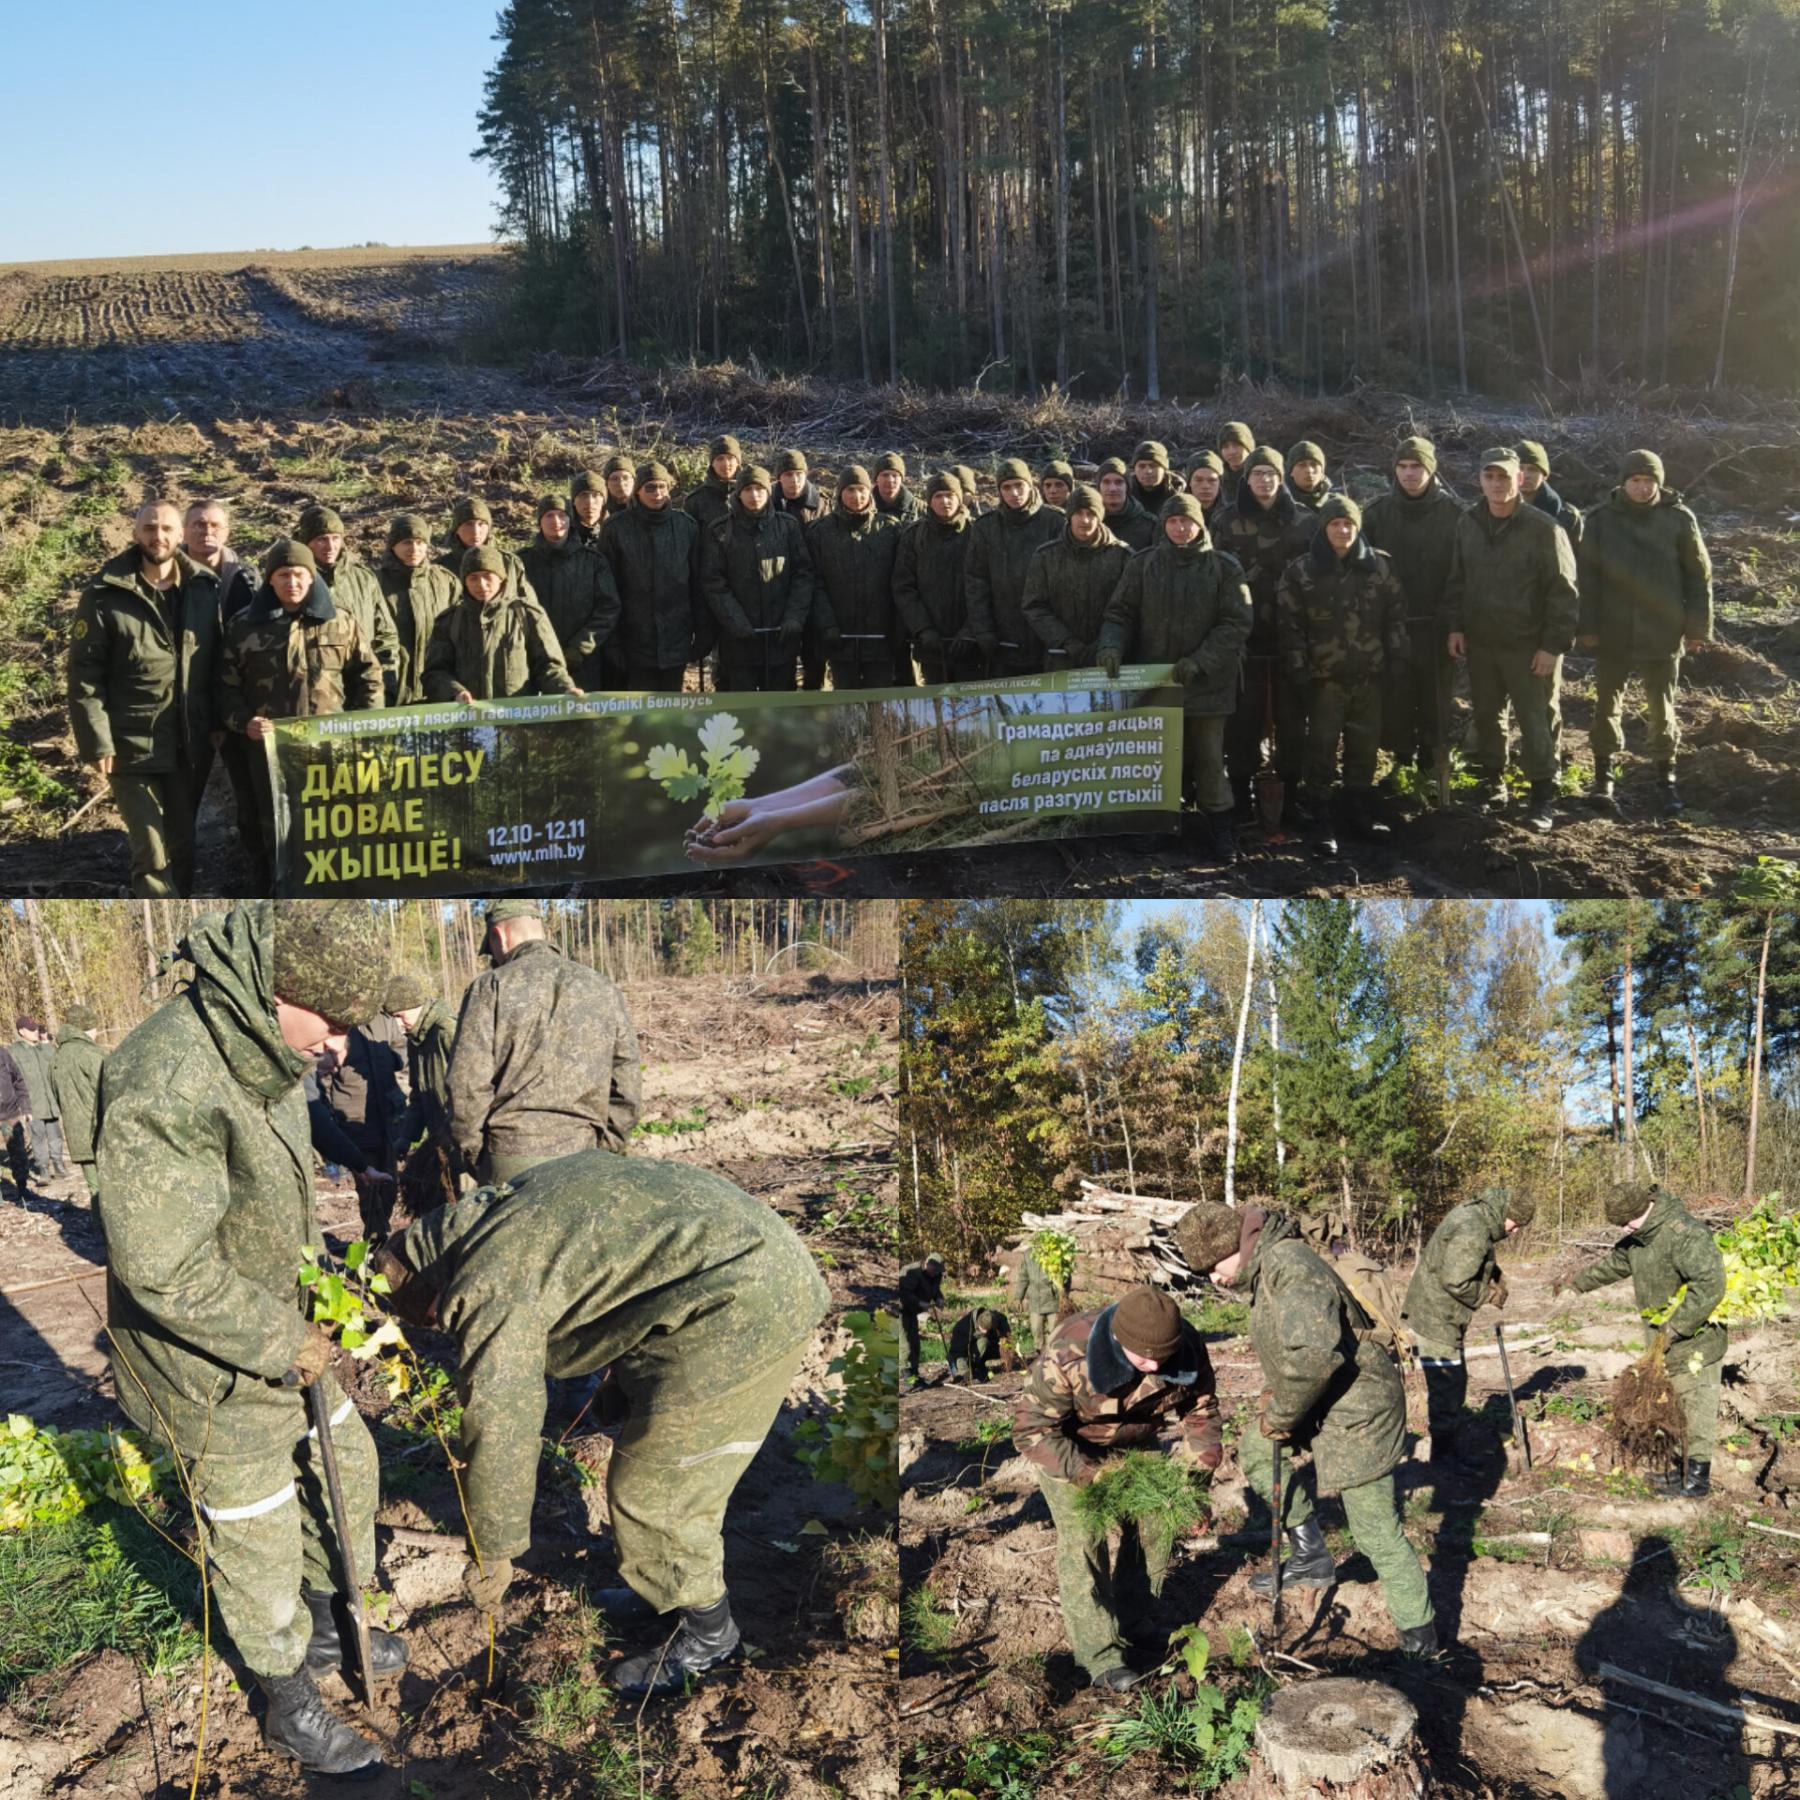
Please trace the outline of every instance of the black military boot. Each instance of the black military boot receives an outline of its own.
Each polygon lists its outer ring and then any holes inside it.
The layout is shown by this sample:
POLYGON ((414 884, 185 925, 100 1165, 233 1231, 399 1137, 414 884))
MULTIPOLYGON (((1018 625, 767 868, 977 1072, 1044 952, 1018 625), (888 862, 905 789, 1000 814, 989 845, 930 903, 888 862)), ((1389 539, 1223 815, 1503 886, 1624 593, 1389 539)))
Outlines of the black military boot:
POLYGON ((1424 1660, 1437 1660, 1441 1655, 1435 1619, 1420 1626, 1401 1631, 1399 1635, 1402 1654, 1411 1659, 1424 1660))
POLYGON ((1230 865, 1236 862, 1238 856, 1232 814, 1228 811, 1202 814, 1206 835, 1204 853, 1208 860, 1224 865, 1230 865))
POLYGON ((689 1675, 697 1675, 729 1659, 737 1650, 742 1639, 730 1613, 728 1595, 707 1608, 683 1608, 677 1632, 668 1644, 620 1661, 611 1672, 612 1684, 623 1693, 634 1696, 667 1694, 680 1691, 689 1675))
POLYGON ((1374 788, 1345 789, 1349 830, 1358 837, 1367 840, 1384 838, 1390 834, 1388 823, 1383 815, 1374 788))
POLYGON ((1284 775, 1281 824, 1288 829, 1305 829, 1316 822, 1317 810, 1315 799, 1298 776, 1290 777, 1284 775))
POLYGON ((1535 781, 1530 784, 1529 796, 1524 821, 1529 828, 1540 833, 1549 833, 1555 826, 1554 806, 1556 787, 1554 782, 1544 781, 1535 781))
POLYGON ((1141 1675, 1124 1666, 1101 1671, 1092 1676, 1090 1685, 1107 1689, 1116 1693, 1125 1693, 1137 1685, 1142 1679, 1141 1675))
POLYGON ((1510 795, 1502 774, 1485 772, 1480 776, 1476 796, 1476 805, 1481 812, 1491 816, 1505 813, 1510 795))
POLYGON ((1681 1458, 1677 1458, 1672 1465, 1646 1477, 1646 1484, 1652 1493, 1660 1497, 1679 1497, 1682 1492, 1685 1480, 1685 1466, 1681 1458))
POLYGON ((1589 796, 1589 804, 1594 810, 1608 814, 1615 814, 1617 810, 1616 789, 1616 773, 1611 763, 1596 761, 1593 783, 1589 796))
MULTIPOLYGON (((305 1591, 303 1596, 314 1623, 306 1654, 305 1667, 316 1674, 342 1669, 346 1663, 346 1636, 353 1638, 355 1632, 346 1615, 341 1629, 339 1618, 340 1607, 334 1594, 305 1591)), ((408 1665, 409 1654, 405 1641, 395 1634, 369 1625, 370 1652, 376 1678, 383 1679, 400 1674, 408 1665)))
POLYGON ((289 1676, 256 1678, 269 1704, 262 1727, 266 1745, 294 1757, 305 1770, 363 1780, 375 1779, 382 1767, 380 1746, 358 1734, 329 1710, 319 1695, 311 1672, 304 1666, 289 1676))
POLYGON ((1675 765, 1671 763, 1660 766, 1661 810, 1665 817, 1677 817, 1683 810, 1683 804, 1677 783, 1675 765))
POLYGON ((1710 1460, 1688 1459, 1685 1464, 1678 1460, 1671 1469, 1649 1478, 1648 1484, 1654 1493, 1664 1498, 1706 1498, 1710 1493, 1710 1460))
MULTIPOLYGON (((1337 1571, 1335 1562, 1326 1544, 1322 1528, 1316 1515, 1304 1523, 1289 1529, 1287 1534, 1291 1553, 1283 1567, 1282 1582, 1284 1590, 1294 1586, 1329 1589, 1336 1585, 1337 1571)), ((1257 1594, 1272 1594, 1273 1578, 1271 1572, 1265 1569, 1250 1578, 1249 1588, 1257 1594)))
POLYGON ((1230 782, 1233 799, 1232 814, 1237 820, 1248 823, 1254 819, 1256 810, 1251 781, 1247 778, 1230 782))
POLYGON ((609 1623, 623 1627, 634 1627, 647 1624, 660 1616, 655 1607, 627 1585, 605 1587, 592 1594, 592 1601, 609 1623))

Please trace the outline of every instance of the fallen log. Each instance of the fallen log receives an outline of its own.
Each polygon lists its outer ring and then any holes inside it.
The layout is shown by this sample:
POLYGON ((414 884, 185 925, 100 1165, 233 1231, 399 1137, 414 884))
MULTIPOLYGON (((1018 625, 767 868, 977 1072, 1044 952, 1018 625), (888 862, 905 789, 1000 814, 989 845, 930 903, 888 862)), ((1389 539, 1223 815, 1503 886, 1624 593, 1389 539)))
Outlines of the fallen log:
POLYGON ((1654 1695, 1662 1699, 1686 1705, 1745 1727, 1800 1737, 1800 1725, 1757 1714, 1670 1686, 1603 1661, 1597 1666, 1599 1676, 1654 1695))

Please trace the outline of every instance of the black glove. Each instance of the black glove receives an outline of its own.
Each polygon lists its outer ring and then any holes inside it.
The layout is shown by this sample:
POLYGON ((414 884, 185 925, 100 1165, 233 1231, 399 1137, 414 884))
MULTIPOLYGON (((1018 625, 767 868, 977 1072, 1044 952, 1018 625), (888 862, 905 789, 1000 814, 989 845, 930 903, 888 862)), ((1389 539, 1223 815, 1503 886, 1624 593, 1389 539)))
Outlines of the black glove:
POLYGON ((1178 685, 1184 686, 1193 682, 1199 673, 1196 663, 1192 658, 1184 657, 1177 660, 1173 666, 1172 679, 1178 685))
POLYGON ((805 631, 804 621, 788 621, 782 625, 777 635, 777 642, 781 649, 791 652, 797 650, 801 645, 805 631))
POLYGON ((746 616, 741 623, 734 620, 727 625, 726 630, 729 636, 736 642, 745 643, 753 642, 756 635, 755 629, 746 616))
POLYGON ((1117 649, 1108 647, 1098 651, 1096 659, 1098 665, 1111 680, 1118 680, 1121 666, 1121 655, 1117 649))
POLYGON ((924 653, 934 655, 941 653, 943 649, 943 640, 941 634, 934 629, 926 629, 918 634, 915 641, 917 649, 924 653))
POLYGON ((1064 647, 1067 664, 1073 668, 1078 668, 1092 666, 1094 647, 1091 642, 1070 639, 1064 647))
POLYGON ((821 635, 821 642, 824 648, 829 651, 840 649, 844 641, 844 634, 835 626, 824 631, 821 635))
POLYGON ((986 658, 991 659, 996 653, 999 647, 999 641, 996 634, 989 633, 975 635, 973 640, 981 654, 986 658))

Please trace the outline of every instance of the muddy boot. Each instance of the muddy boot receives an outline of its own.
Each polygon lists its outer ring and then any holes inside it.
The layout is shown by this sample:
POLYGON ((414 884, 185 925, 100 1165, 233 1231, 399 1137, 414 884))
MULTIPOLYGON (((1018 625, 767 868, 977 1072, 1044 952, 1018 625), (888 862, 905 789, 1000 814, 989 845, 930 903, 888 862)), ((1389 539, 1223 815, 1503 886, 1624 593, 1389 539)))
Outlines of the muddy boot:
POLYGON ((1399 1633, 1401 1653, 1409 1659, 1437 1661, 1443 1654, 1439 1644, 1436 1624, 1434 1619, 1421 1626, 1404 1630, 1399 1633))
POLYGON ((1683 804, 1677 783, 1675 767, 1673 763, 1660 766, 1660 809, 1665 817, 1677 817, 1683 810, 1683 804))
POLYGON ((311 1672, 304 1667, 290 1675, 278 1677, 256 1676, 257 1682, 269 1702, 262 1729, 266 1745, 293 1757, 308 1771, 367 1780, 375 1779, 382 1767, 380 1747, 337 1718, 326 1706, 319 1695, 311 1672))
POLYGON ((1344 796, 1348 829, 1354 836, 1366 840, 1376 840, 1389 836, 1389 826, 1381 814, 1373 788, 1345 789, 1344 796))
POLYGON ((1494 816, 1503 815, 1507 808, 1509 796, 1507 787, 1501 773, 1484 773, 1480 776, 1475 798, 1477 809, 1487 815, 1494 816))
POLYGON ((1098 1672, 1091 1677, 1090 1685, 1103 1688, 1115 1693, 1125 1693, 1137 1685, 1143 1679, 1138 1673, 1124 1667, 1117 1667, 1098 1672))
POLYGON ((1530 830, 1543 834, 1551 832, 1555 827, 1554 805, 1556 790, 1554 782, 1531 782, 1524 822, 1530 830))
POLYGON ((1710 1461, 1689 1460, 1684 1464, 1678 1460, 1671 1469, 1651 1477, 1648 1484, 1654 1493, 1663 1498, 1704 1498, 1710 1494, 1710 1461))
POLYGON ((1207 835, 1204 853, 1210 861, 1223 865, 1233 865, 1238 858, 1232 814, 1228 810, 1203 815, 1207 835))
MULTIPOLYGON (((346 1667, 346 1636, 354 1639, 354 1628, 346 1616, 341 1630, 335 1594, 305 1591, 303 1596, 314 1623, 305 1658, 305 1668, 312 1673, 325 1673, 346 1667)), ((384 1679, 399 1675, 408 1665, 410 1654, 402 1638, 370 1624, 369 1630, 370 1652, 375 1679, 384 1679)))
POLYGON ((1610 815, 1617 813, 1616 786, 1616 772, 1610 763, 1596 762, 1593 783, 1589 798, 1589 805, 1593 810, 1610 815))
MULTIPOLYGON (((1337 1571, 1335 1562, 1326 1544, 1321 1524, 1316 1516, 1298 1526, 1289 1528, 1287 1535, 1291 1553, 1283 1567, 1282 1588, 1301 1587, 1330 1589, 1336 1585, 1337 1571)), ((1265 1569, 1250 1578, 1249 1587, 1253 1593, 1270 1594, 1273 1588, 1272 1572, 1265 1569)))
POLYGON ((622 1585, 603 1588, 592 1594, 592 1601, 610 1624, 626 1628, 636 1627, 648 1624, 660 1616, 656 1608, 630 1587, 622 1585))
POLYGON ((740 1634, 730 1614, 728 1595, 707 1608, 683 1608, 679 1627, 670 1643, 621 1661, 611 1672, 612 1683, 620 1692, 634 1696, 667 1694, 681 1691, 689 1675, 699 1675, 735 1655, 740 1643, 740 1634))

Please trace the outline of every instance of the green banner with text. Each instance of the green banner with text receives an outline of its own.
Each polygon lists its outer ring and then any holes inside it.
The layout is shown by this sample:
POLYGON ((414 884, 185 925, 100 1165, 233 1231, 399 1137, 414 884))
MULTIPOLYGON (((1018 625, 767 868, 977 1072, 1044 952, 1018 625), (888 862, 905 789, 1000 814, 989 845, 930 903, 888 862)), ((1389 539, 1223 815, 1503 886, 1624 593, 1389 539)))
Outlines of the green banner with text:
POLYGON ((850 691, 564 696, 403 708, 278 722, 265 741, 273 796, 277 893, 284 897, 475 894, 767 863, 982 846, 1075 835, 1173 830, 1179 815, 1182 713, 1165 665, 1127 667, 1116 684, 1094 669, 921 688, 850 691))

